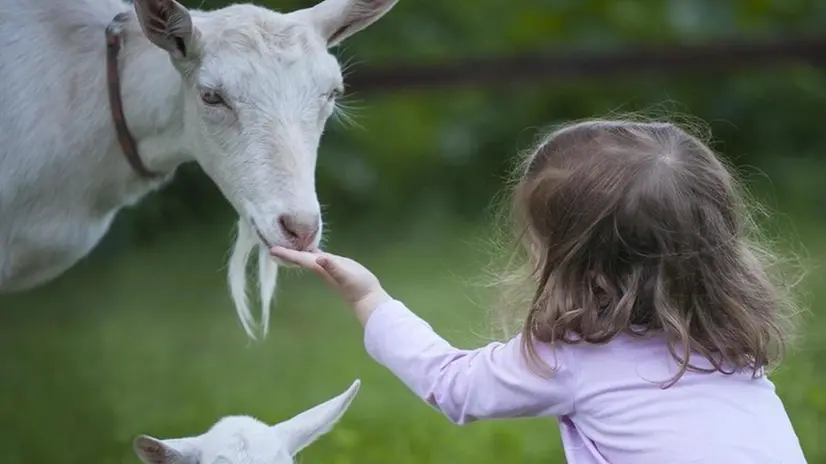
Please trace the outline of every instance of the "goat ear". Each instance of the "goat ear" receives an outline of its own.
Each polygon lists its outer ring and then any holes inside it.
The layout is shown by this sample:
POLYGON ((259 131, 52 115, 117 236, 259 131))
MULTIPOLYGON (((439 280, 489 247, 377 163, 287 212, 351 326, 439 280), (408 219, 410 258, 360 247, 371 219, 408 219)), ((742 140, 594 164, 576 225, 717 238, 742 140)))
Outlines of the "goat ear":
POLYGON ((190 58, 195 52, 195 44, 199 33, 192 23, 192 19, 187 9, 174 0, 134 0, 134 7, 142 30, 148 39, 155 45, 165 50, 177 59, 190 58))
POLYGON ((359 389, 360 382, 357 378, 346 391, 331 399, 270 428, 282 442, 289 454, 293 456, 322 436, 330 431, 349 407, 359 389))
POLYGON ((325 0, 312 7, 295 12, 300 16, 306 16, 327 42, 329 47, 334 46, 378 20, 394 7, 398 0, 325 0))
POLYGON ((196 447, 191 438, 166 440, 160 440, 150 436, 144 435, 139 435, 133 442, 133 449, 141 461, 145 464, 193 464, 197 463, 198 452, 196 447))

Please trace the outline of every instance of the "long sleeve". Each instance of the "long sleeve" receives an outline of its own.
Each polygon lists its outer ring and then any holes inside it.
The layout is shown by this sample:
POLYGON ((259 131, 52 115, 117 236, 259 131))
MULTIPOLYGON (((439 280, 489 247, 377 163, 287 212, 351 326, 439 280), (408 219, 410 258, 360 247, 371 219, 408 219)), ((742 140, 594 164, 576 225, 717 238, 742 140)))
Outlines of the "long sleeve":
POLYGON ((551 377, 542 377, 531 371, 521 351, 521 337, 516 337, 505 343, 491 343, 476 350, 463 350, 455 348, 433 331, 430 325, 414 314, 400 301, 390 301, 378 307, 366 322, 364 339, 365 347, 370 356, 393 373, 413 392, 456 424, 463 424, 482 419, 515 417, 557 416, 573 413, 574 375, 567 351, 538 345, 537 350, 541 358, 557 369, 551 377))

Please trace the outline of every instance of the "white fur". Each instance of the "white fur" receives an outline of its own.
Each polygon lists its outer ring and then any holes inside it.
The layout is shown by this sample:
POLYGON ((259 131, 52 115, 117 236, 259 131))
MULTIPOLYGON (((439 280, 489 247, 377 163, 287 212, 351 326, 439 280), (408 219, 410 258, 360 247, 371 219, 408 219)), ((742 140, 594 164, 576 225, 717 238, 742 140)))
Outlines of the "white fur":
POLYGON ((269 311, 274 294, 277 278, 278 264, 270 257, 266 247, 260 246, 260 242, 255 233, 245 220, 239 218, 236 240, 229 261, 229 267, 227 279, 233 301, 241 323, 248 335, 255 338, 254 331, 255 321, 250 310, 247 295, 247 280, 248 264, 254 250, 258 249, 258 273, 260 300, 262 308, 260 325, 264 336, 266 336, 269 320, 269 311))
POLYGON ((329 432, 347 410, 359 389, 360 381, 356 380, 345 392, 290 419, 273 426, 269 426, 249 416, 231 416, 223 418, 205 433, 194 437, 161 440, 145 435, 135 438, 133 447, 140 460, 147 464, 292 464, 296 454, 323 435, 329 432))
MULTIPOLYGON (((245 298, 246 263, 254 248, 264 245, 316 248, 322 235, 321 212, 315 189, 316 153, 323 129, 335 106, 331 91, 342 86, 341 68, 328 49, 383 16, 398 0, 326 0, 311 8, 283 14, 249 4, 236 4, 214 11, 189 11, 171 0, 134 0, 134 8, 117 0, 0 0, 0 207, 0 293, 27 290, 53 280, 86 256, 106 233, 117 212, 168 182, 180 164, 195 160, 214 181, 239 214, 239 232, 229 270, 231 292, 246 332, 253 337, 253 321, 245 298), (106 92, 104 29, 117 13, 129 11, 119 63, 125 116, 146 167, 163 175, 159 180, 142 180, 127 163, 116 139, 106 92), (201 98, 205 89, 218 89, 228 105, 209 106, 201 98), (307 238, 299 241, 279 224, 282 215, 292 216, 292 226, 307 238), (150 17, 168 15, 158 26, 150 17)), ((259 253, 259 284, 263 308, 261 324, 266 324, 275 286, 276 266, 262 249, 259 253)))

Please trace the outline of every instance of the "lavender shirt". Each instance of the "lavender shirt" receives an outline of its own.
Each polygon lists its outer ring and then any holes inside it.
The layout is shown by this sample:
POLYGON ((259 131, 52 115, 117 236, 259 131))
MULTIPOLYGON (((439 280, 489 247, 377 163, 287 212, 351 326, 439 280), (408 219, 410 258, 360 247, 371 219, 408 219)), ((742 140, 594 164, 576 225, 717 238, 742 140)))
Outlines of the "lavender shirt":
MULTIPOLYGON (((506 343, 493 343, 475 350, 457 350, 435 333, 427 323, 408 310, 401 302, 392 301, 379 306, 365 325, 365 349, 375 360, 389 369, 416 394, 457 425, 483 419, 546 416, 558 417, 565 454, 568 464, 661 464, 698 463, 721 464, 794 464, 806 462, 794 430, 771 381, 764 377, 753 379, 750 373, 729 375, 688 372, 668 390, 660 388, 676 371, 676 365, 663 341, 654 339, 640 340, 621 336, 606 345, 567 345, 554 348, 537 344, 539 356, 558 370, 548 379, 530 372, 520 349, 521 341, 519 336, 506 343)), ((702 366, 701 360, 692 359, 692 363, 702 366)))

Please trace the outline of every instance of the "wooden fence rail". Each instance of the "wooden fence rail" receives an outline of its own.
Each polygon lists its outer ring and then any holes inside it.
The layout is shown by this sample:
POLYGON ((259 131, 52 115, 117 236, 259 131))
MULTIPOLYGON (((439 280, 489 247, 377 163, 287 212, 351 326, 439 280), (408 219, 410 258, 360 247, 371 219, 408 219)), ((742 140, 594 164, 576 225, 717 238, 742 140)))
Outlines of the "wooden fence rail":
POLYGON ((449 63, 424 66, 406 65, 355 68, 347 78, 349 90, 364 92, 418 88, 503 84, 519 82, 542 81, 588 77, 610 77, 620 74, 648 72, 661 73, 692 73, 731 72, 746 68, 799 63, 821 66, 826 65, 826 37, 764 41, 735 40, 696 45, 674 45, 601 52, 572 52, 455 60, 449 63))

